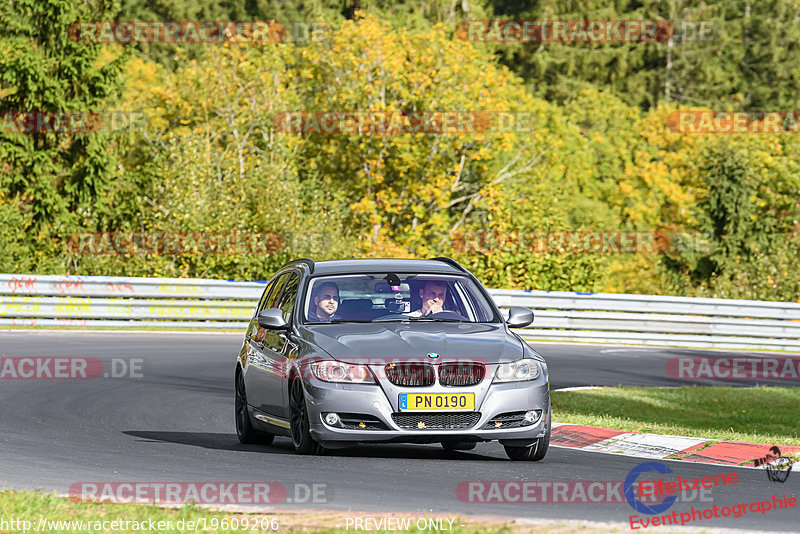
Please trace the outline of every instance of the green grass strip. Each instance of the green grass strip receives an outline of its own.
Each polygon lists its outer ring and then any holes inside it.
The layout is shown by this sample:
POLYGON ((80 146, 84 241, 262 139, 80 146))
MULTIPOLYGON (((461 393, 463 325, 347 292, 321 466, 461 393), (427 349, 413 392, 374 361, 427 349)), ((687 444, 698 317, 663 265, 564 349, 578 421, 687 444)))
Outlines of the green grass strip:
POLYGON ((631 432, 641 432, 722 440, 781 445, 800 445, 800 418, 797 413, 800 402, 800 388, 766 387, 749 388, 731 387, 698 387, 658 388, 622 386, 592 390, 552 392, 553 417, 556 422, 605 427, 631 432))
MULTIPOLYGON (((219 528, 222 518, 247 517, 260 524, 260 516, 244 516, 232 513, 214 512, 204 508, 190 505, 182 508, 169 508, 145 505, 77 502, 67 498, 31 491, 20 491, 2 490, 0 494, 0 517, 7 522, 14 520, 17 524, 5 524, 0 531, 15 532, 23 532, 27 526, 28 532, 36 531, 42 521, 46 522, 43 531, 51 533, 112 532, 180 532, 193 531, 196 524, 201 532, 204 526, 208 528, 207 532, 228 532, 232 530, 227 522, 227 529, 219 528), (102 522, 116 520, 138 522, 137 526, 130 525, 103 525, 102 522), (218 528, 211 528, 214 520, 218 528), (152 520, 155 528, 150 528, 152 520), (82 525, 74 521, 83 521, 82 525), (99 526, 93 522, 100 522, 99 526)), ((266 531, 271 533, 270 516, 265 516, 266 531)))

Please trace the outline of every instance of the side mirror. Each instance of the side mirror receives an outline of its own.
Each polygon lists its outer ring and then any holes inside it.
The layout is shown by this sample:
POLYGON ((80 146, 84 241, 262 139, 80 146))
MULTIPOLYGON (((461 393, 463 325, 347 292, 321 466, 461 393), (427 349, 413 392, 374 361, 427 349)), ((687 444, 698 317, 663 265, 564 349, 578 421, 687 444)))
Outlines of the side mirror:
POLYGON ((509 315, 507 321, 507 325, 511 328, 522 328, 531 324, 534 319, 533 311, 528 308, 515 306, 509 308, 509 315))
POLYGON ((263 310, 258 314, 257 319, 258 325, 263 328, 273 330, 287 329, 288 325, 284 319, 282 310, 275 308, 269 308, 263 310))

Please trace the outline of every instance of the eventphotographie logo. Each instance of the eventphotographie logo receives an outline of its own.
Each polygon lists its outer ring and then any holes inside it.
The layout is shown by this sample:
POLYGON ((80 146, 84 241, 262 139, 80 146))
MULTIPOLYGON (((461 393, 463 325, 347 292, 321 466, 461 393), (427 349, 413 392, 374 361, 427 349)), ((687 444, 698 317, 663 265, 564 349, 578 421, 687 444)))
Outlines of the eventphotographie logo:
POLYGON ((794 458, 782 456, 780 448, 776 446, 772 446, 768 454, 762 457, 753 460, 754 466, 763 466, 767 473, 770 481, 775 482, 784 483, 787 479, 792 470, 792 467, 795 462, 794 458))
POLYGON ((645 462, 636 466, 630 470, 624 482, 624 490, 625 498, 629 505, 637 512, 653 515, 662 513, 667 510, 674 504, 677 499, 677 495, 670 495, 664 498, 663 502, 650 504, 644 502, 636 495, 635 490, 638 478, 643 474, 649 472, 654 471, 660 474, 669 474, 673 471, 661 462, 645 462))

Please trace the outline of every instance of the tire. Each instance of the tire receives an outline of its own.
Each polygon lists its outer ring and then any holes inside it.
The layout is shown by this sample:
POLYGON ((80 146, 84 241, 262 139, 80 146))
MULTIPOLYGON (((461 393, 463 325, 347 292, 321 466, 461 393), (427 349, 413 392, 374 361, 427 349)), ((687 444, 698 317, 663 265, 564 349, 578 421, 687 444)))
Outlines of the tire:
POLYGON ((244 444, 268 444, 272 443, 274 439, 274 435, 264 432, 256 431, 252 426, 247 407, 247 400, 244 380, 242 372, 237 370, 235 381, 235 414, 236 432, 238 440, 244 444))
POLYGON ((548 419, 545 436, 536 440, 536 443, 527 447, 504 446, 505 451, 509 459, 516 461, 541 461, 545 456, 549 447, 551 431, 551 423, 552 415, 550 410, 548 410, 548 419))
POLYGON ((289 392, 290 418, 290 426, 293 446, 296 452, 301 454, 322 455, 326 454, 327 450, 310 436, 310 426, 302 381, 295 376, 291 381, 289 392))
POLYGON ((462 451, 471 450, 475 448, 478 442, 472 441, 444 441, 440 443, 446 451, 462 451))

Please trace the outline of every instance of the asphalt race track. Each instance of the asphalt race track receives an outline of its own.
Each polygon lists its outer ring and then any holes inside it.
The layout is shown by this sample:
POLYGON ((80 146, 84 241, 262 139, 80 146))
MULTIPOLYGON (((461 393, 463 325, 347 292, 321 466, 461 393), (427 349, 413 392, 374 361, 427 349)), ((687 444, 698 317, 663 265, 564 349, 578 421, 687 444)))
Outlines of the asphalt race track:
MULTIPOLYGON (((38 379, 0 379, 0 487, 51 489, 65 494, 73 483, 88 481, 277 481, 288 487, 291 500, 298 485, 324 484, 324 498, 320 502, 284 503, 280 506, 348 510, 473 514, 626 522, 634 510, 626 503, 469 503, 458 499, 455 489, 464 481, 622 481, 642 459, 553 447, 542 463, 510 462, 498 443, 480 444, 475 450, 448 454, 438 445, 363 446, 324 457, 295 456, 287 438, 277 438, 272 446, 243 446, 234 435, 233 406, 234 357, 241 343, 241 334, 119 332, 58 332, 30 330, 0 332, 0 357, 92 357, 102 360, 107 373, 114 357, 142 367, 132 376, 78 380, 38 379)), ((666 377, 665 362, 676 355, 720 355, 719 351, 531 343, 549 361, 552 389, 584 385, 619 385, 673 386, 689 384, 666 377)), ((764 471, 664 460, 677 476, 694 478, 736 471, 739 483, 714 490, 705 500, 675 503, 673 510, 733 505, 771 499, 773 495, 800 498, 800 473, 792 473, 784 484, 769 481, 764 471)), ((797 531, 800 508, 695 522, 691 526, 783 531, 797 531)), ((776 385, 798 385, 797 381, 780 381, 776 385)), ((752 382, 741 380, 732 385, 747 386, 752 382)), ((736 351, 735 356, 755 354, 736 351)))

